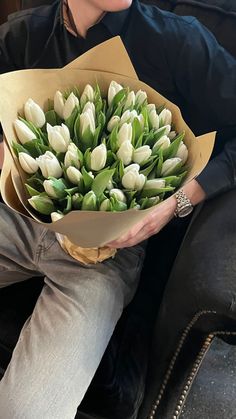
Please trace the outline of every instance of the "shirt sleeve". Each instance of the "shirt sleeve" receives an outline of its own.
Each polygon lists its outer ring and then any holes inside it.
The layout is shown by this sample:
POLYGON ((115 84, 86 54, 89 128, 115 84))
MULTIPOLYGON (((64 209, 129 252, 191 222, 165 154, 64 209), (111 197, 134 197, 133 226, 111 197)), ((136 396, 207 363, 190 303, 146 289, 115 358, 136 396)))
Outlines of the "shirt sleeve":
MULTIPOLYGON (((177 44, 172 43, 175 48, 171 48, 169 43, 168 63, 175 79, 175 84, 178 90, 186 102, 190 105, 200 110, 200 114, 205 113, 209 121, 209 125, 212 130, 218 130, 236 127, 236 59, 226 51, 223 47, 219 45, 214 36, 202 25, 194 18, 190 23, 177 21, 177 25, 174 30, 176 34, 177 44)), ((202 172, 196 179, 205 191, 207 199, 235 187, 236 183, 236 136, 232 139, 224 138, 225 144, 222 152, 211 160, 202 172)))

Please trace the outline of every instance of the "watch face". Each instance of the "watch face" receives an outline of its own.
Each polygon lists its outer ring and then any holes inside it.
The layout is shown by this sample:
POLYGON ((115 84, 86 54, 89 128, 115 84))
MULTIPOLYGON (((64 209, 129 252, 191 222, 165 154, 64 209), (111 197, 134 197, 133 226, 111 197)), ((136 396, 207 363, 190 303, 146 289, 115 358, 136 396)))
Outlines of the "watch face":
POLYGON ((193 206, 189 204, 181 208, 178 212, 178 216, 180 217, 184 217, 190 214, 193 210, 193 206))

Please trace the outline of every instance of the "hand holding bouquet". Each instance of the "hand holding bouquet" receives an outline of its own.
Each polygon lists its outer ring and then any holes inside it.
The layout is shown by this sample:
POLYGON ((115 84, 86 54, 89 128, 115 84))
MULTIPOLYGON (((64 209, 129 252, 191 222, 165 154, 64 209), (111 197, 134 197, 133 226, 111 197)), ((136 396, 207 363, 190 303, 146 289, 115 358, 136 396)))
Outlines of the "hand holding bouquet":
POLYGON ((112 80, 109 86, 107 96, 103 98, 98 84, 93 87, 88 83, 80 95, 77 87, 68 92, 55 91, 54 100, 49 100, 49 109, 45 113, 40 106, 29 98, 24 105, 24 118, 19 117, 13 124, 20 143, 14 142, 13 148, 27 177, 25 185, 30 196, 29 203, 38 213, 49 216, 55 221, 74 210, 118 212, 130 209, 146 209, 159 203, 171 194, 182 182, 187 172, 185 164, 188 157, 188 151, 184 141, 184 132, 176 133, 173 125, 171 112, 162 104, 158 107, 154 104, 148 103, 146 92, 141 90, 136 92, 112 80))

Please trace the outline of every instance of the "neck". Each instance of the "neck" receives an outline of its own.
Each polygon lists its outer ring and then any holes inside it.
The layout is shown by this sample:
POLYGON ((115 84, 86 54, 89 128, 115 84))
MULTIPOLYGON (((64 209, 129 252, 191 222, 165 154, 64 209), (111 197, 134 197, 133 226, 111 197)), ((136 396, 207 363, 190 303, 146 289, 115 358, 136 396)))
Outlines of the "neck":
POLYGON ((104 14, 103 10, 95 6, 86 0, 68 0, 68 5, 72 14, 77 30, 80 36, 84 38, 86 37, 87 30, 92 26, 96 24, 102 18, 104 14))

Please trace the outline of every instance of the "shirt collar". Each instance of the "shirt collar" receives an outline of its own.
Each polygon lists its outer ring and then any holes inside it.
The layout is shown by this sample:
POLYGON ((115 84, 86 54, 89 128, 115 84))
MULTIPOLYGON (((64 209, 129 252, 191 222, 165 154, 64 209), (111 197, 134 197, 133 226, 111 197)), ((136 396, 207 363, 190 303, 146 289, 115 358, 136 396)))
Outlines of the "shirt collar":
MULTIPOLYGON (((99 23, 104 25, 109 31, 113 36, 119 35, 122 31, 125 25, 125 22, 128 17, 131 8, 118 12, 110 12, 106 13, 99 23)), ((61 22, 68 31, 73 35, 77 37, 78 35, 74 21, 69 9, 67 0, 61 0, 61 22)))

